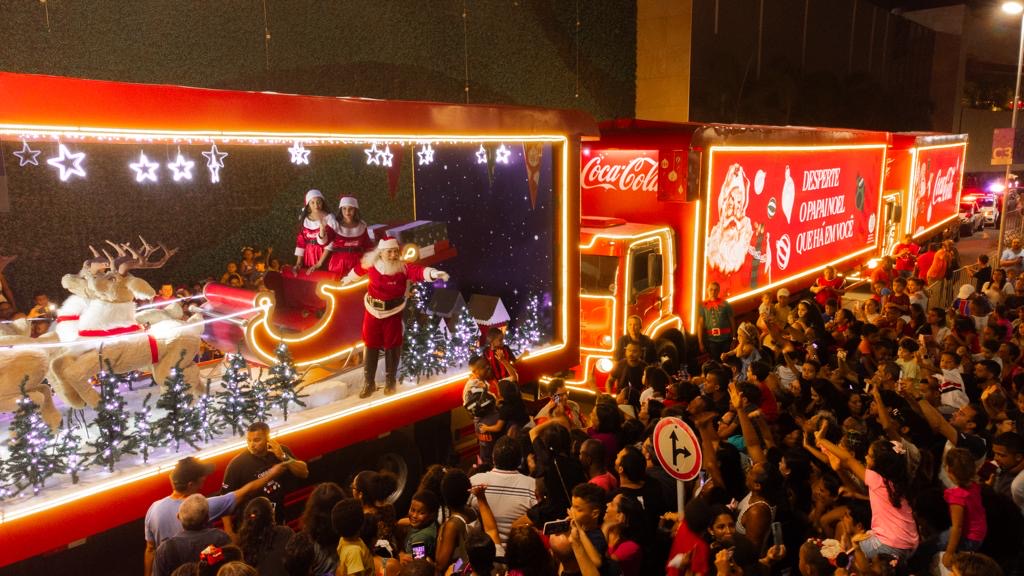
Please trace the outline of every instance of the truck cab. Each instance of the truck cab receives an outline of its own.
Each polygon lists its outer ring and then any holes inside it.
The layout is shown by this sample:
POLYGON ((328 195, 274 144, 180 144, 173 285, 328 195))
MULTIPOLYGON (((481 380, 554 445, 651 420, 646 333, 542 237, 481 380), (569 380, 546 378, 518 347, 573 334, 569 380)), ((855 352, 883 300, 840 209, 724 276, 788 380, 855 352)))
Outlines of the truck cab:
POLYGON ((673 299, 677 246, 672 227, 627 222, 621 218, 584 216, 581 220, 580 241, 580 287, 581 365, 587 375, 596 367, 600 373, 606 373, 611 367, 617 342, 625 334, 628 317, 640 316, 643 333, 655 339, 666 328, 681 328, 682 320, 675 312, 673 299))

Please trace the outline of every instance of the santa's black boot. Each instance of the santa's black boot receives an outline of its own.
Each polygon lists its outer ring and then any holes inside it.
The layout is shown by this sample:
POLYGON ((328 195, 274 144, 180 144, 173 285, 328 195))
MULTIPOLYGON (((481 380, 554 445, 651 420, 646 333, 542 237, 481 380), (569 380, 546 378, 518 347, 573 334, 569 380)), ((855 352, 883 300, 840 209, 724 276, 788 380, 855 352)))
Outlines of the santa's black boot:
POLYGON ((376 388, 375 379, 379 358, 380 350, 375 348, 365 348, 364 373, 364 384, 359 396, 361 398, 367 398, 373 394, 376 388))
POLYGON ((397 384, 397 372, 401 351, 401 346, 384 350, 385 356, 385 373, 386 381, 384 393, 387 395, 393 394, 396 390, 397 384))

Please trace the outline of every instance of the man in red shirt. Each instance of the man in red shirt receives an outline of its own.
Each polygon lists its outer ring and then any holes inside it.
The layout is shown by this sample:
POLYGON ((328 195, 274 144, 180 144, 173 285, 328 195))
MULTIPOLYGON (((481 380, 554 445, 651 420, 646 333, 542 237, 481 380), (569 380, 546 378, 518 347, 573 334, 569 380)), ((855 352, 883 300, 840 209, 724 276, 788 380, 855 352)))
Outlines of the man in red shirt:
POLYGON ((353 283, 364 275, 370 278, 364 302, 365 309, 362 328, 366 357, 364 365, 364 384, 359 398, 368 398, 375 390, 375 377, 381 348, 385 352, 385 394, 393 394, 397 385, 397 373, 403 340, 403 321, 401 312, 405 307, 407 282, 441 280, 448 281, 448 273, 436 269, 401 261, 398 241, 394 238, 381 238, 376 250, 367 253, 362 260, 342 281, 343 285, 353 283))
POLYGON ((893 259, 887 255, 881 259, 877 268, 873 272, 871 278, 873 283, 876 282, 881 282, 888 288, 894 275, 893 268, 893 259))
POLYGON ((931 243, 927 251, 917 257, 917 269, 914 276, 924 279, 933 262, 936 253, 939 249, 940 245, 937 243, 931 243))

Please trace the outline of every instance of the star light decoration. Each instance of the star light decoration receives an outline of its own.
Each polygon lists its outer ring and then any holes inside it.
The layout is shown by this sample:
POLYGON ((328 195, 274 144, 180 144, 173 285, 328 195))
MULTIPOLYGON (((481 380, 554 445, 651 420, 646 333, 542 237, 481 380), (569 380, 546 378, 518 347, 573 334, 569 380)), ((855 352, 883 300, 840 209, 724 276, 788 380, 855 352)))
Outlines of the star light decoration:
POLYGON ((146 156, 144 151, 140 151, 139 162, 134 162, 129 164, 130 169, 135 172, 135 178, 137 183, 143 183, 147 181, 157 182, 158 178, 156 172, 159 168, 160 164, 156 162, 151 162, 146 156))
POLYGON ((389 145, 386 145, 384 151, 380 151, 378 158, 380 160, 380 164, 385 167, 392 167, 393 163, 393 158, 394 154, 391 153, 389 145))
POLYGON ((82 166, 86 156, 85 152, 71 153, 64 144, 59 144, 59 156, 47 160, 48 164, 59 169, 59 177, 62 182, 67 182, 73 176, 77 176, 81 178, 86 178, 86 172, 82 166))
POLYGON ((167 166, 173 173, 173 178, 175 182, 183 180, 192 180, 192 172, 195 162, 190 160, 187 160, 180 151, 178 151, 175 162, 166 164, 167 166))
POLYGON ((486 164, 487 160, 487 152, 482 143, 478 150, 475 154, 476 156, 477 164, 486 164))
POLYGON ((229 153, 221 152, 219 151, 216 144, 212 144, 210 151, 200 153, 207 158, 207 166, 209 170, 211 183, 220 183, 219 170, 224 167, 223 159, 227 157, 229 153))
POLYGON ((433 161, 434 157, 434 150, 431 144, 427 143, 422 146, 419 152, 417 152, 418 162, 420 166, 430 165, 433 161))
POLYGON ((511 154, 511 150, 502 143, 496 151, 495 163, 509 164, 509 158, 511 154))
POLYGON ((23 167, 27 165, 33 165, 38 166, 39 164, 37 158, 41 152, 40 150, 35 150, 31 149, 27 142, 23 140, 23 148, 19 151, 13 152, 13 155, 19 158, 19 167, 23 167))
POLYGON ((309 160, 310 150, 306 149, 300 141, 296 140, 288 150, 291 155, 290 162, 297 165, 309 165, 309 160))

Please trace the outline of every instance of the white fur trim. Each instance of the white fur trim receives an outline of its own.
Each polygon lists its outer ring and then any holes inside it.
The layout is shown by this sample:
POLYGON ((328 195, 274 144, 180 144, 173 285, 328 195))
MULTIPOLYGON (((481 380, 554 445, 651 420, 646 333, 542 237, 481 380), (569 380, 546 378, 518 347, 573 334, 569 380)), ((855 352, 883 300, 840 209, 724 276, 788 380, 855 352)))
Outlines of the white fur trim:
POLYGON ((378 250, 391 249, 397 249, 400 247, 397 239, 393 238, 384 238, 386 239, 381 239, 377 247, 378 250))
POLYGON ((340 236, 351 238, 359 237, 366 233, 367 227, 366 222, 360 221, 356 226, 350 227, 344 227, 341 222, 336 222, 334 229, 340 236))
POLYGON ((305 249, 301 247, 296 247, 294 254, 296 256, 304 256, 305 249))
POLYGON ((317 198, 324 200, 324 196, 319 190, 315 189, 311 189, 306 193, 304 205, 308 205, 312 199, 317 198))
POLYGON ((354 197, 350 196, 344 196, 340 198, 339 204, 339 208, 346 207, 359 208, 358 200, 354 197))

